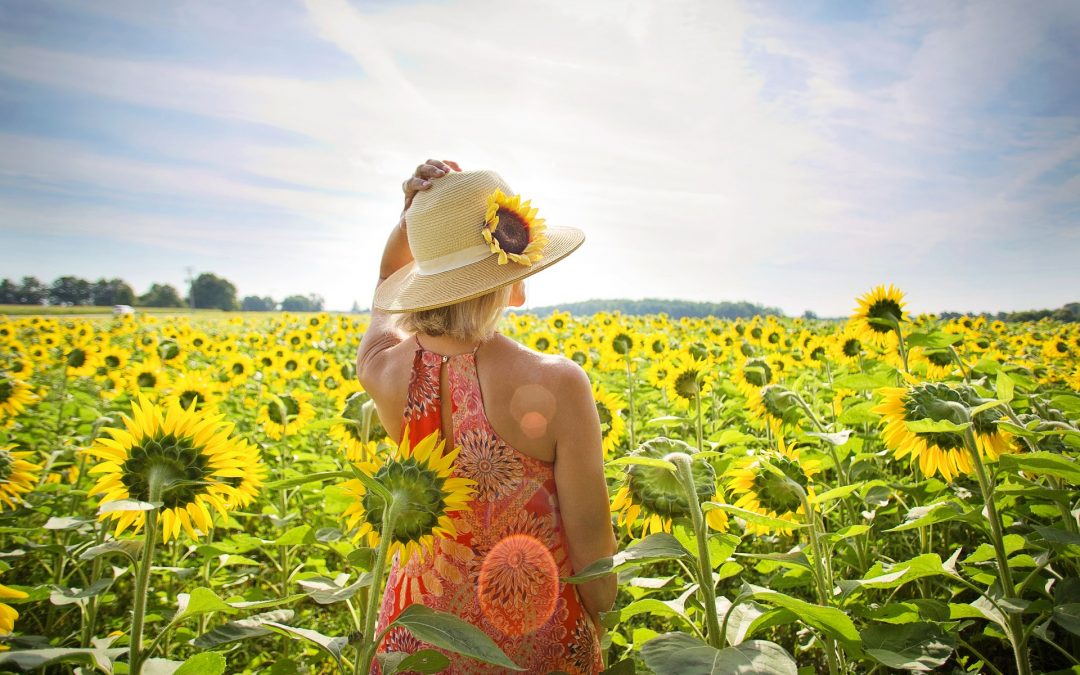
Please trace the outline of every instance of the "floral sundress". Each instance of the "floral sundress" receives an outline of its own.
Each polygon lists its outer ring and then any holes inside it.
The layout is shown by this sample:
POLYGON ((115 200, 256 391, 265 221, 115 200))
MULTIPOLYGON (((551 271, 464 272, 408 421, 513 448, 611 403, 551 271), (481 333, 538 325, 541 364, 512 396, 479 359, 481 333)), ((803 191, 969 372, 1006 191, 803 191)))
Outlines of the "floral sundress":
MULTIPOLYGON (((451 512, 457 537, 435 539, 434 553, 402 563, 399 553, 393 557, 375 631, 382 631, 408 605, 417 603, 456 615, 487 633, 511 660, 531 673, 542 675, 559 670, 571 675, 599 673, 603 668, 598 635, 581 602, 576 586, 556 579, 573 575, 561 519, 552 464, 533 458, 511 447, 495 432, 485 414, 476 367, 476 351, 446 357, 425 349, 417 340, 402 426, 414 444, 441 427, 440 372, 445 362, 452 403, 454 446, 458 451, 452 474, 476 481, 476 492, 468 510, 451 512), (536 573, 545 564, 554 567, 548 573, 536 573)), ((431 646, 413 637, 405 628, 394 627, 385 637, 376 651, 412 653, 431 646)), ((451 661, 446 673, 458 675, 513 672, 441 649, 451 661)))

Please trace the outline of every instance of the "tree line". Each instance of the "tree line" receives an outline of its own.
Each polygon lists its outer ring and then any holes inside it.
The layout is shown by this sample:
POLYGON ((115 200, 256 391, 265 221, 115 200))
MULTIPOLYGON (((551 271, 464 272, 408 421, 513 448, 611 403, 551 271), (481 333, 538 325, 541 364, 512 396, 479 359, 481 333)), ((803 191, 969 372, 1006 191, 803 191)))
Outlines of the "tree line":
POLYGON ((629 315, 638 315, 666 313, 670 318, 711 316, 724 319, 748 318, 758 315, 784 316, 780 309, 747 302, 699 302, 683 300, 647 298, 643 300, 615 299, 606 300, 596 299, 562 305, 555 307, 541 307, 530 310, 539 315, 549 314, 554 311, 567 311, 576 316, 592 315, 598 312, 610 312, 617 311, 629 315))
POLYGON ((192 281, 188 295, 182 297, 175 287, 169 284, 153 283, 145 294, 137 295, 129 284, 118 278, 91 281, 70 275, 62 276, 47 284, 33 276, 24 276, 18 283, 6 278, 0 281, 0 305, 100 306, 129 305, 140 307, 189 308, 253 311, 289 311, 293 312, 320 311, 324 310, 324 299, 316 294, 288 296, 278 303, 271 297, 248 296, 238 299, 236 286, 228 280, 211 273, 202 273, 192 281))

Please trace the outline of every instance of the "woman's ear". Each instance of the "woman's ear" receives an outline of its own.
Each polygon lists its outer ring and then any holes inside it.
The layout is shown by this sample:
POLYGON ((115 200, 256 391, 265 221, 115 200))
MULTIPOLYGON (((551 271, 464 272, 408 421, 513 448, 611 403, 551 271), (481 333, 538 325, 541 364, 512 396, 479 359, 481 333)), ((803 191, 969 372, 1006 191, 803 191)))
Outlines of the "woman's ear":
POLYGON ((509 302, 509 306, 516 307, 520 307, 524 305, 525 301, 524 279, 515 282, 512 287, 509 302))

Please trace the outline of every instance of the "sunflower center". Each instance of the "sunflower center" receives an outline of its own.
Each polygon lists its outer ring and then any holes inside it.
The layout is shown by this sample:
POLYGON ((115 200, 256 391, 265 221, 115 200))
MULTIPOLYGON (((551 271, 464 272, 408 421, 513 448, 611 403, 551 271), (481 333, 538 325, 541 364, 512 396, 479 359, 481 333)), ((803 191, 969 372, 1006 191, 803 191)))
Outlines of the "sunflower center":
POLYGON ((205 395, 201 392, 196 390, 184 390, 178 397, 179 402, 186 411, 193 401, 196 401, 196 410, 201 410, 204 406, 206 399, 205 395))
POLYGON ((231 371, 233 375, 242 375, 246 372, 246 368, 243 362, 237 362, 233 363, 231 367, 231 371))
POLYGON ((694 369, 690 369, 678 374, 675 381, 675 391, 682 397, 688 399, 692 399, 700 393, 700 388, 697 382, 698 371, 694 369))
POLYGON ((545 337, 541 337, 537 339, 536 346, 540 351, 546 351, 550 346, 550 341, 545 337))
POLYGON ((66 359, 68 367, 77 368, 82 367, 85 363, 87 359, 86 351, 81 348, 76 347, 69 352, 66 359))
MULTIPOLYGON (((423 536, 431 534, 445 510, 447 493, 443 490, 444 480, 433 471, 418 463, 412 457, 399 461, 390 461, 383 465, 373 477, 394 495, 395 501, 401 503, 391 537, 396 542, 419 541, 423 536)), ((364 495, 363 504, 367 522, 381 529, 385 501, 369 492, 364 495)))
POLYGON ((783 420, 788 415, 792 412, 795 404, 791 400, 789 390, 777 385, 769 385, 764 387, 761 394, 762 404, 766 412, 772 417, 783 420))
POLYGON ((596 404, 601 426, 607 425, 608 431, 610 431, 613 418, 611 412, 605 404, 598 402, 596 404))
POLYGON ((571 359, 579 365, 581 366, 585 366, 587 362, 587 356, 583 351, 577 350, 572 353, 571 359))
POLYGON ((871 319, 878 319, 882 321, 868 321, 867 323, 874 332, 881 333, 888 333, 894 330, 894 323, 898 324, 903 315, 903 311, 898 302, 892 299, 887 298, 876 301, 868 308, 867 317, 871 319))
POLYGON ((497 213, 498 224, 491 236, 498 241, 502 250, 508 253, 521 254, 529 244, 529 231, 528 224, 514 211, 504 208, 499 208, 497 213))
POLYGON ((941 367, 949 366, 952 360, 951 356, 948 352, 942 351, 931 351, 926 354, 928 360, 936 366, 941 367))
MULTIPOLYGON (((284 405, 287 420, 293 418, 300 412, 299 404, 293 396, 289 395, 279 397, 284 405)), ((281 408, 273 401, 268 404, 268 416, 275 424, 282 425, 286 425, 286 420, 282 419, 281 408)))
MULTIPOLYGON (((801 496, 795 486, 783 478, 769 471, 759 469, 754 478, 754 490, 760 503, 765 509, 780 514, 796 512, 801 505, 801 496)), ((797 462, 787 457, 781 456, 769 457, 769 462, 783 473, 786 478, 797 484, 805 491, 809 481, 797 462)))
POLYGON ((170 339, 162 342, 159 346, 158 350, 162 359, 166 360, 170 360, 177 357, 179 355, 180 349, 176 341, 170 339))
POLYGON ((848 338, 843 344, 842 349, 842 353, 849 358, 854 358, 859 355, 861 348, 861 344, 859 340, 855 338, 848 338))
POLYGON ((750 332, 751 337, 756 340, 760 339, 761 335, 763 334, 763 330, 759 327, 753 327, 750 332))
POLYGON ((771 382, 773 374, 769 365, 765 360, 756 358, 747 361, 744 367, 745 379, 751 384, 758 387, 763 387, 771 382))
POLYGON ((120 359, 114 355, 110 354, 105 357, 105 363, 108 368, 117 368, 120 364, 120 359))
POLYGON ((123 463, 121 479, 132 499, 150 501, 150 474, 153 467, 167 477, 161 499, 166 508, 183 508, 194 501, 197 496, 205 492, 203 479, 210 472, 208 468, 209 458, 196 448, 191 437, 177 437, 171 433, 154 438, 147 438, 129 450, 127 460, 123 463))
POLYGON ((138 374, 136 379, 137 383, 140 388, 152 388, 156 386, 157 378, 154 373, 147 371, 143 371, 138 374))
POLYGON ((633 339, 625 333, 619 333, 612 339, 612 347, 615 352, 621 355, 625 355, 629 353, 633 344, 633 339))
POLYGON ((7 481, 12 471, 14 463, 14 459, 7 450, 0 450, 0 481, 7 481))
POLYGON ((10 398, 14 392, 14 385, 10 379, 6 377, 0 377, 0 403, 4 403, 10 398))

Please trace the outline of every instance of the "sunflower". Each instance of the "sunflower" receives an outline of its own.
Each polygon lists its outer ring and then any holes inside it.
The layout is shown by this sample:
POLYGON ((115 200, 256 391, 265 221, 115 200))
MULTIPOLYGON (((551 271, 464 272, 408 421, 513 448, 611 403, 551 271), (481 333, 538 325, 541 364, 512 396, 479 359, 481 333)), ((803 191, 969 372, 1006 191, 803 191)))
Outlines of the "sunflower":
POLYGON ((602 428, 603 450, 605 456, 609 456, 616 448, 626 434, 626 425, 620 413, 626 409, 626 402, 617 394, 609 391, 598 383, 593 383, 593 394, 602 428))
POLYGON ((127 350, 109 346, 100 351, 97 355, 98 359, 95 376, 99 380, 107 378, 111 376, 115 377, 126 369, 129 358, 127 350))
MULTIPOLYGON (((14 629, 14 623, 19 616, 19 612, 7 604, 0 602, 0 636, 6 636, 11 634, 14 629)), ((25 599, 30 596, 26 593, 0 584, 0 600, 9 599, 25 599)), ((5 646, 0 649, 6 649, 5 646)))
MULTIPOLYGON (((690 517, 689 504, 683 485, 676 473, 666 468, 631 464, 626 467, 626 479, 612 499, 611 511, 618 513, 617 523, 633 536, 633 528, 639 517, 643 515, 642 537, 655 532, 671 532, 673 520, 690 517)), ((698 502, 724 500, 717 484, 714 468, 708 462, 695 459, 690 464, 698 502)), ((694 449, 686 442, 665 437, 657 437, 644 443, 628 455, 661 459, 674 452, 681 452, 693 457, 694 449)), ((726 517, 722 510, 713 509, 704 514, 708 525, 715 530, 726 530, 726 517)))
POLYGON ((213 410, 220 398, 220 390, 216 383, 202 371, 187 371, 173 382, 166 400, 175 400, 181 408, 185 409, 195 400, 195 411, 208 412, 213 410))
MULTIPOLYGON (((881 422, 886 425, 882 432, 882 438, 898 459, 910 456, 910 462, 918 461, 922 472, 927 478, 939 472, 946 481, 952 482, 959 474, 971 474, 974 470, 971 457, 965 446, 962 433, 941 431, 915 432, 908 429, 907 423, 924 420, 939 421, 951 419, 948 403, 955 403, 973 407, 985 401, 977 396, 973 390, 965 386, 953 388, 944 383, 924 382, 908 388, 882 388, 883 402, 871 410, 883 416, 881 422)), ((978 451, 989 460, 996 460, 999 455, 1013 449, 1011 435, 997 427, 997 416, 992 409, 979 412, 972 419, 972 429, 978 451)))
POLYGON ((313 394, 301 389, 294 389, 289 393, 278 396, 284 406, 285 419, 282 419, 282 410, 274 399, 264 400, 258 411, 256 422, 262 425, 268 437, 277 440, 286 435, 291 435, 306 426, 315 416, 315 409, 310 403, 313 394))
POLYGON ((583 341, 576 337, 573 337, 563 343, 562 350, 565 356, 579 365, 583 367, 587 366, 591 360, 591 355, 588 347, 583 341))
POLYGON ((754 391, 776 381, 776 374, 772 366, 766 358, 754 357, 745 360, 741 366, 736 369, 733 378, 737 388, 745 395, 749 396, 754 391))
POLYGON ((344 450, 347 460, 354 463, 373 459, 377 446, 377 442, 385 437, 386 433, 374 411, 365 414, 365 404, 371 399, 365 392, 355 392, 345 400, 341 417, 349 421, 333 425, 329 431, 329 436, 338 442, 344 450), (365 419, 368 426, 365 438, 365 419))
POLYGON ((244 383, 253 375, 255 367, 254 362, 251 358, 245 354, 238 353, 227 359, 223 368, 223 376, 225 381, 233 385, 239 385, 244 383))
POLYGON ((689 351, 682 351, 675 354, 669 362, 670 366, 665 383, 665 387, 670 401, 678 408, 682 410, 688 410, 693 403, 710 391, 712 378, 708 366, 708 361, 696 359, 689 351))
MULTIPOLYGON (((122 415, 126 429, 104 427, 110 438, 100 435, 92 446, 79 452, 101 460, 87 472, 101 476, 88 495, 101 494, 103 503, 119 500, 161 501, 159 517, 163 543, 179 536, 182 527, 194 541, 200 538, 195 526, 205 534, 214 526, 210 507, 214 507, 225 519, 233 506, 249 502, 261 484, 266 471, 257 448, 246 441, 231 435, 235 424, 223 420, 224 414, 207 415, 196 412, 193 404, 184 410, 174 401, 163 407, 154 404, 140 393, 137 402, 131 401, 133 417, 122 415)), ((137 532, 145 523, 145 511, 121 510, 102 513, 98 520, 109 518, 116 521, 115 537, 131 526, 137 532)))
POLYGON ((498 264, 505 265, 509 259, 521 265, 530 266, 541 259, 543 249, 547 242, 544 220, 536 217, 537 209, 531 207, 531 201, 522 202, 520 195, 508 196, 497 188, 488 198, 484 224, 482 233, 492 252, 498 254, 498 264))
POLYGON ((16 446, 12 444, 0 446, 0 511, 4 511, 4 505, 14 510, 23 501, 22 494, 32 491, 37 482, 42 467, 26 460, 33 454, 28 451, 13 451, 16 446))
POLYGON ((547 324, 549 329, 554 332, 561 332, 567 329, 570 325, 572 320, 572 316, 570 312, 562 311, 555 311, 547 318, 547 324))
POLYGON ((528 340, 527 344, 535 350, 544 353, 555 353, 558 349, 558 341, 554 334, 546 331, 537 331, 532 333, 528 340))
POLYGON ((946 350, 936 349, 926 349, 919 347, 913 347, 910 352, 909 358, 912 364, 922 364, 926 367, 926 379, 939 380, 946 378, 955 371, 956 365, 950 352, 946 350))
POLYGON ((751 420, 755 427, 762 428, 766 426, 775 433, 783 426, 791 427, 796 426, 801 418, 799 409, 793 398, 793 392, 780 385, 771 384, 759 389, 752 390, 747 397, 747 405, 751 414, 751 420))
POLYGON ((909 320, 904 310, 905 300, 902 292, 890 284, 887 289, 881 284, 858 299, 858 304, 850 318, 864 341, 883 349, 888 348, 895 342, 900 324, 909 320))
POLYGON ((397 518, 391 533, 380 533, 385 503, 379 496, 368 492, 363 482, 356 478, 343 483, 344 491, 354 499, 343 513, 348 529, 357 528, 352 538, 355 542, 365 538, 369 546, 377 547, 381 536, 389 536, 391 540, 388 554, 401 554, 404 563, 417 554, 422 560, 428 551, 434 552, 436 537, 455 537, 457 533, 451 513, 468 509, 475 492, 475 480, 453 476, 453 463, 459 452, 457 448, 445 454, 445 443, 437 430, 412 446, 406 426, 400 444, 392 445, 387 457, 356 463, 357 468, 385 487, 392 493, 396 503, 397 518))
POLYGON ((164 391, 168 386, 170 378, 161 361, 154 357, 153 357, 133 365, 128 370, 127 380, 129 390, 133 395, 146 390, 153 390, 156 394, 164 391))
MULTIPOLYGON (((821 469, 818 461, 801 458, 799 450, 794 445, 788 446, 783 435, 777 435, 777 447, 756 455, 749 455, 739 459, 725 474, 728 479, 728 487, 735 498, 734 506, 767 516, 796 523, 806 516, 799 491, 790 483, 795 482, 810 498, 815 495, 811 479, 821 469), (779 475, 765 466, 766 461, 771 468, 779 470, 784 476, 779 475)), ((775 527, 747 522, 745 529, 748 534, 767 534, 774 531, 790 535, 794 528, 775 527)))
POLYGON ((69 377, 89 377, 95 374, 98 364, 98 357, 92 346, 87 343, 71 345, 65 349, 62 357, 69 377))
POLYGON ((33 402, 36 397, 30 385, 23 381, 0 373, 0 422, 4 421, 4 418, 9 417, 13 419, 24 410, 26 405, 33 402))
POLYGON ((849 322, 842 331, 830 336, 831 350, 834 360, 839 363, 858 367, 862 355, 866 349, 863 340, 863 333, 849 322))

